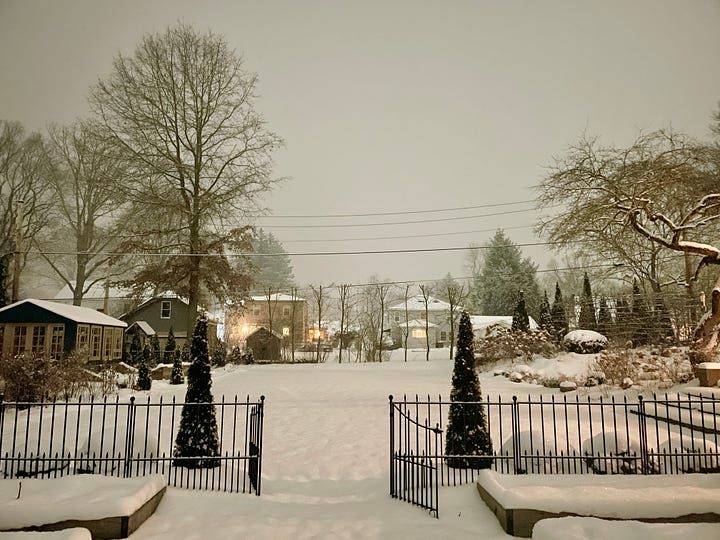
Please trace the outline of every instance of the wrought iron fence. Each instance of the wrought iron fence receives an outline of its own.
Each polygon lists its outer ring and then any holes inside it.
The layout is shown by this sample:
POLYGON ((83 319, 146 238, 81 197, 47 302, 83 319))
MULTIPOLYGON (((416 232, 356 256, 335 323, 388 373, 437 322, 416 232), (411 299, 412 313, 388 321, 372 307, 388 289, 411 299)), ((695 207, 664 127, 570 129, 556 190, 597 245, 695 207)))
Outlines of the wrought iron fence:
POLYGON ((457 485, 475 481, 479 469, 450 467, 447 459, 491 462, 489 467, 502 473, 517 474, 676 474, 695 472, 720 472, 720 399, 698 395, 667 395, 646 399, 584 398, 529 396, 524 400, 514 396, 511 401, 487 397, 483 402, 454 402, 467 410, 474 407, 484 407, 493 446, 492 453, 484 455, 462 455, 448 447, 445 439, 447 418, 451 402, 432 397, 396 400, 390 395, 390 495, 427 509, 437 517, 439 510, 437 502, 438 486, 457 485))
POLYGON ((4 478, 36 477, 47 478, 75 474, 91 473, 122 477, 162 474, 166 477, 168 485, 185 488, 261 494, 262 477, 264 396, 255 401, 239 401, 236 395, 232 401, 221 400, 213 403, 185 403, 160 399, 154 403, 149 397, 141 402, 132 397, 127 402, 116 399, 41 402, 5 402, 0 393, 0 474, 4 478), (217 456, 201 457, 206 467, 192 468, 181 464, 196 462, 200 456, 180 458, 173 455, 173 448, 183 407, 209 406, 215 406, 220 447, 217 456))

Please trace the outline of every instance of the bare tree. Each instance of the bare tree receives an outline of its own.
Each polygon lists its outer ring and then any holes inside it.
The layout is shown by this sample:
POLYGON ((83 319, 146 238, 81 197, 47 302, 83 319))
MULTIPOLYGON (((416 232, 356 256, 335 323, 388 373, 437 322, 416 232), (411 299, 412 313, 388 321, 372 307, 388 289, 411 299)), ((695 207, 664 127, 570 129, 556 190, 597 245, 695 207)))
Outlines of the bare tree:
POLYGON ((84 294, 96 283, 110 278, 109 249, 117 240, 113 229, 122 200, 113 186, 125 173, 115 147, 100 138, 89 123, 80 121, 70 127, 50 126, 49 131, 49 149, 52 166, 49 178, 55 202, 54 211, 55 219, 60 225, 53 233, 38 241, 41 247, 41 254, 56 274, 68 285, 73 296, 73 305, 81 305, 84 294), (69 256, 55 254, 51 246, 63 245, 66 239, 70 240, 73 254, 69 256))
POLYGON ((384 324, 388 293, 389 291, 389 286, 381 283, 375 284, 376 295, 380 312, 379 315, 379 332, 377 352, 378 357, 377 359, 378 363, 383 361, 382 357, 385 339, 384 338, 385 329, 384 324))
POLYGON ((319 364, 321 360, 321 345, 322 323, 322 318, 326 300, 323 285, 316 286, 310 286, 315 303, 315 307, 317 310, 317 315, 318 329, 316 337, 317 337, 316 360, 319 364))
POLYGON ((426 361, 429 361, 430 349, 429 324, 430 324, 429 317, 429 303, 432 293, 432 286, 425 284, 421 284, 420 287, 422 297, 425 309, 424 313, 425 317, 425 326, 426 348, 426 361))
POLYGON ((268 286, 263 289, 263 293, 265 297, 267 303, 268 309, 268 325, 270 332, 273 332, 274 315, 277 308, 277 296, 279 293, 279 289, 276 289, 271 286, 268 286))
MULTIPOLYGON (((549 176, 540 185, 539 200, 542 206, 562 205, 562 211, 542 221, 539 228, 553 240, 565 241, 583 234, 583 230, 592 228, 607 235, 620 235, 642 239, 652 247, 700 257, 696 265, 686 264, 685 275, 675 280, 687 284, 697 280, 703 268, 720 264, 720 249, 714 245, 720 221, 720 193, 717 188, 720 177, 720 150, 717 146, 699 144, 670 131, 658 131, 640 137, 627 149, 601 148, 595 140, 583 139, 571 149, 565 158, 557 161, 549 176)), ((714 286, 711 316, 704 319, 698 330, 698 348, 705 350, 717 348, 717 326, 720 321, 720 281, 714 286)))
POLYGON ((455 333, 456 323, 456 317, 462 309, 461 303, 467 298, 467 289, 463 283, 451 282, 446 284, 446 294, 450 305, 449 310, 450 340, 450 359, 454 358, 455 333))
POLYGON ((348 330, 349 302, 350 285, 346 284, 342 284, 338 286, 340 313, 340 337, 338 347, 338 363, 342 364, 343 342, 346 334, 348 330))
POLYGON ((404 361, 407 362, 408 352, 408 341, 410 329, 409 326, 409 311, 408 307, 409 293, 411 288, 411 284, 406 284, 404 294, 404 301, 405 329, 402 334, 403 338, 404 350, 404 361))
POLYGON ((9 256, 13 257, 13 301, 17 301, 20 273, 25 265, 28 248, 35 238, 48 224, 48 217, 52 204, 52 200, 47 191, 48 162, 46 149, 40 134, 27 134, 20 123, 0 120, 0 256, 7 261, 9 256))
POLYGON ((177 233, 170 238, 149 228, 142 236, 143 241, 128 245, 128 249, 145 250, 148 236, 167 242, 162 252, 173 255, 173 264, 151 266, 138 280, 163 286, 173 284, 173 289, 189 298, 187 330, 192 331, 202 287, 218 298, 239 292, 228 286, 237 276, 225 258, 246 213, 256 208, 258 197, 273 185, 271 152, 283 141, 266 128, 266 124, 254 105, 257 76, 244 71, 241 60, 221 37, 211 33, 201 35, 185 24, 180 24, 164 33, 144 36, 132 57, 117 54, 111 74, 92 88, 90 98, 92 108, 106 130, 109 140, 129 156, 137 171, 123 186, 137 209, 145 209, 145 213, 172 215, 177 223, 177 233))

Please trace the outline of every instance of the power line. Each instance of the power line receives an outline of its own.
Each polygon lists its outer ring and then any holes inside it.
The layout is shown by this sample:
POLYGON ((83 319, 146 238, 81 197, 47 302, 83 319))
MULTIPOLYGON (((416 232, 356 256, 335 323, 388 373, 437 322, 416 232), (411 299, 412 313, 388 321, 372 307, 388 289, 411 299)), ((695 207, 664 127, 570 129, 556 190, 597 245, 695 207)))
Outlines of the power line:
POLYGON ((361 227, 384 226, 430 223, 453 221, 491 217, 529 212, 534 211, 535 207, 530 209, 516 210, 477 215, 419 220, 388 222, 365 223, 359 224, 339 224, 317 225, 264 225, 260 228, 266 229, 291 228, 342 228, 361 227))
POLYGON ((537 202, 533 199, 529 200, 501 203, 479 205, 449 208, 407 211, 385 212, 354 214, 322 214, 311 215, 307 214, 297 215, 257 215, 249 217, 262 218, 276 218, 280 219, 289 218, 336 218, 359 217, 369 217, 399 215, 405 215, 429 213, 436 213, 467 210, 485 208, 490 208, 517 205, 537 202))

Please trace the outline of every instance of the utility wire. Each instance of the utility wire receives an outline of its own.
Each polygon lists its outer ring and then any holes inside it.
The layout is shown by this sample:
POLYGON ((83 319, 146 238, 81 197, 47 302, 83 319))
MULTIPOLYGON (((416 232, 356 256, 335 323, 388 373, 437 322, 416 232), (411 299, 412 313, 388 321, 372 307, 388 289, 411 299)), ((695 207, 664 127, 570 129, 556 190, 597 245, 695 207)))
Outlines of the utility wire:
POLYGON ((489 204, 449 208, 408 211, 387 212, 352 214, 322 214, 310 215, 306 214, 298 215, 256 215, 248 217, 261 218, 276 218, 280 219, 289 218, 298 218, 302 219, 307 218, 336 218, 359 217, 369 217, 399 215, 407 215, 429 213, 436 213, 467 210, 485 208, 490 208, 517 205, 537 202, 533 199, 529 200, 489 204))

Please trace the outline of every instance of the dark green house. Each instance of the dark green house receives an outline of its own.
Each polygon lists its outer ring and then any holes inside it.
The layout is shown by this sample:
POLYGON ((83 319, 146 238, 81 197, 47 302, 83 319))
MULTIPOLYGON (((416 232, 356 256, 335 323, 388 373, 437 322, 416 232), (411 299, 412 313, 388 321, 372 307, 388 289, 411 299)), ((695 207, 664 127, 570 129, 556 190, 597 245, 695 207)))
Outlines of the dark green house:
POLYGON ((0 309, 0 350, 2 356, 24 354, 44 355, 56 359, 73 351, 86 351, 90 362, 121 360, 126 323, 95 310, 88 308, 35 299, 26 299, 0 309))

